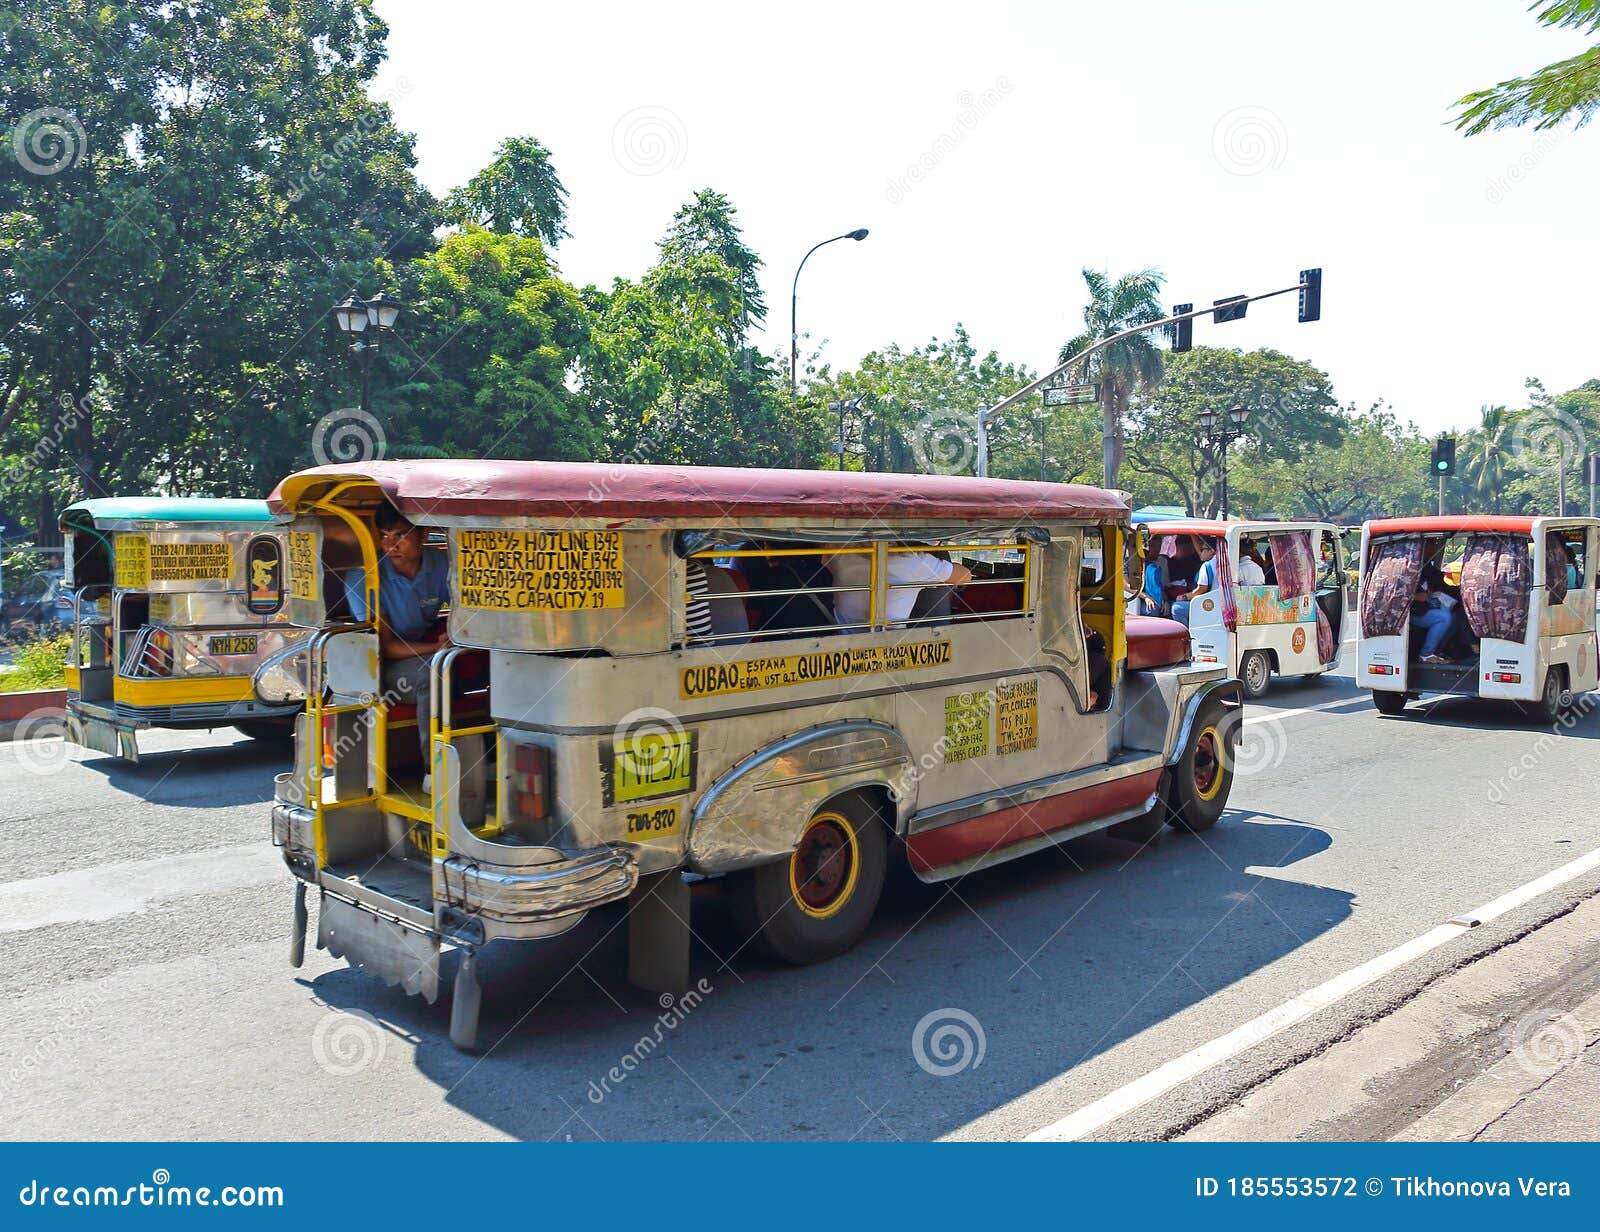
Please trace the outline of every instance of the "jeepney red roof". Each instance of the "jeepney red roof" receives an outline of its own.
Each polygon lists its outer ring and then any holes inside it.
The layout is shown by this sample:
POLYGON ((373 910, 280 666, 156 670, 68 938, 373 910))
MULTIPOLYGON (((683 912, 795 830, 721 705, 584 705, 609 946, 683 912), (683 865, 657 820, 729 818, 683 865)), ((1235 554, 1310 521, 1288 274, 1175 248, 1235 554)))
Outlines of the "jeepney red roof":
POLYGON ((1531 534, 1534 517, 1522 515, 1486 515, 1460 514, 1456 515, 1434 515, 1372 520, 1366 524, 1370 536, 1401 533, 1512 533, 1531 534))
POLYGON ((1149 523, 1148 527, 1152 537, 1170 535, 1223 536, 1238 522, 1215 519, 1187 519, 1149 523))
POLYGON ((427 460, 382 460, 311 468, 286 478, 273 491, 268 502, 274 513, 298 510, 302 501, 346 480, 373 482, 401 512, 410 515, 576 518, 707 518, 741 517, 1021 519, 1125 520, 1131 508, 1122 494, 1090 486, 936 475, 505 460, 427 460))

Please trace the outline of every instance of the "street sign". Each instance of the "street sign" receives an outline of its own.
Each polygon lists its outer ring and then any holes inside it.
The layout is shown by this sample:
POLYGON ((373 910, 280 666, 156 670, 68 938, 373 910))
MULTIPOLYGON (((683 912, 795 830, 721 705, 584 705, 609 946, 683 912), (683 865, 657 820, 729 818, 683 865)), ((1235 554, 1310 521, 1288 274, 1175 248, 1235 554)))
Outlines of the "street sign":
POLYGON ((1053 407, 1076 404, 1099 402, 1099 385, 1094 383, 1087 384, 1072 384, 1047 387, 1043 392, 1043 399, 1045 407, 1053 407))

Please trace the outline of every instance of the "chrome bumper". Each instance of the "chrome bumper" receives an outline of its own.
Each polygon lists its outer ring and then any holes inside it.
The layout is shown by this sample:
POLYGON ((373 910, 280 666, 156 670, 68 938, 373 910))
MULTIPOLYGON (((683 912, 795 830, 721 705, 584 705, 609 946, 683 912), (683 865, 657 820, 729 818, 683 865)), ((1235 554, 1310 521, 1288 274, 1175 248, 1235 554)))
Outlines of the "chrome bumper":
MULTIPOLYGON (((517 865, 496 865, 455 856, 433 861, 436 921, 446 913, 453 917, 448 932, 459 933, 461 916, 512 925, 532 924, 574 914, 627 897, 634 890, 639 875, 636 857, 627 849, 605 847, 568 856, 554 848, 504 848, 508 856, 527 858, 517 865)), ((310 808, 279 801, 272 808, 272 842, 283 849, 285 862, 296 876, 319 885, 324 890, 405 920, 417 910, 399 902, 390 903, 367 887, 355 885, 330 870, 317 870, 314 855, 314 814, 310 808)))

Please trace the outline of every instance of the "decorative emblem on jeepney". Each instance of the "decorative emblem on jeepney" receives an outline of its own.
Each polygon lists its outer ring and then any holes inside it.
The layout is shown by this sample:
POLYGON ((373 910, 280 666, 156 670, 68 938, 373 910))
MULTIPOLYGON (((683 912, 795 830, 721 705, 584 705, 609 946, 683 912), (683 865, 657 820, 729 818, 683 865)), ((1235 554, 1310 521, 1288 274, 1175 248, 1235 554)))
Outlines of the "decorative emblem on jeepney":
POLYGON ((1298 627, 1292 632, 1291 643, 1293 652, 1297 654, 1302 653, 1306 647, 1307 637, 1305 630, 1298 627))
POLYGON ((277 612, 282 606, 284 594, 282 549, 278 539, 271 535, 261 535, 251 539, 247 552, 248 610, 254 614, 269 615, 277 612))
POLYGON ((1214 608, 1214 601, 1210 598, 1203 598, 1201 601, 1202 610, 1208 612, 1212 611, 1214 608))

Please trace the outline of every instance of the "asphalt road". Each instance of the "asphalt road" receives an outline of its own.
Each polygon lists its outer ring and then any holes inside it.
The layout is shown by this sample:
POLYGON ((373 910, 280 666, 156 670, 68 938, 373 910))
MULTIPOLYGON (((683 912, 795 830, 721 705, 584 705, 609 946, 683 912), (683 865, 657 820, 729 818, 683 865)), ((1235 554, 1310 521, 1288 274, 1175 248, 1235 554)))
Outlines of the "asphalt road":
MULTIPOLYGON (((1567 730, 1534 727, 1509 707, 1446 701, 1399 719, 1381 719, 1346 674, 1278 685, 1252 715, 1229 813, 1210 834, 1171 836, 1146 850, 1095 838, 972 877, 946 892, 908 889, 886 904, 866 941, 850 955, 811 969, 777 968, 739 948, 714 885, 696 896, 696 977, 711 991, 664 1026, 655 1000, 626 988, 620 915, 601 911, 561 940, 484 955, 484 1056, 464 1057, 448 1043, 448 997, 430 1007, 313 951, 299 972, 286 963, 292 883, 267 842, 268 798, 282 755, 229 733, 147 735, 148 759, 137 767, 50 743, 0 745, 0 929, 7 993, 0 1006, 0 1135, 9 1138, 899 1139, 1023 1137, 1309 989, 1600 845, 1595 817, 1600 713, 1588 712, 1567 730)), ((1113 1135, 1161 1135, 1248 1079, 1260 1056, 1239 1056, 1113 1128, 1113 1135)), ((1390 998, 1484 942, 1469 935, 1381 986, 1390 998)), ((1595 888, 1597 876, 1531 904, 1523 917, 1595 888)), ((1362 1000, 1300 1031, 1335 1033, 1362 1000)))

